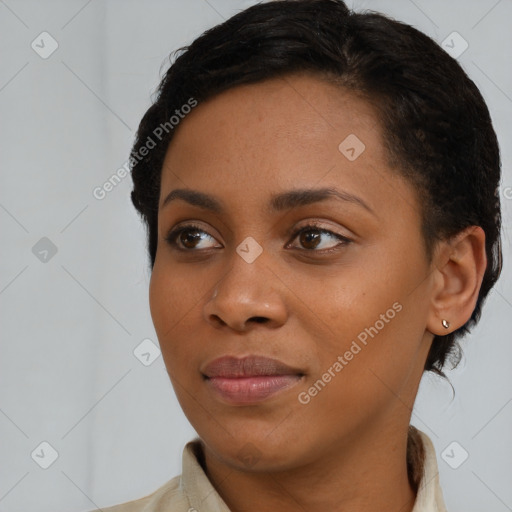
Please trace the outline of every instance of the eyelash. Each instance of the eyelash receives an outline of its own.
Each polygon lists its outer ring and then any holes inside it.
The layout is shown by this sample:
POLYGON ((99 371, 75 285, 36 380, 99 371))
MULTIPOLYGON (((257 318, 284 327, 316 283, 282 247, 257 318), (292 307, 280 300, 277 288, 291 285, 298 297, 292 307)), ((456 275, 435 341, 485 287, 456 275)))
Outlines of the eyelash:
MULTIPOLYGON (((339 250, 339 248, 347 245, 353 241, 348 238, 343 236, 329 230, 322 228, 315 224, 311 223, 301 227, 292 234, 292 241, 300 234, 304 231, 316 231, 323 234, 328 234, 340 240, 340 244, 328 249, 321 250, 309 249, 300 249, 309 252, 315 252, 324 254, 339 250)), ((192 223, 180 227, 170 231, 165 239, 174 249, 184 252, 196 252, 208 249, 184 249, 178 246, 178 244, 176 240, 182 232, 190 230, 196 230, 206 234, 210 235, 198 225, 192 223)))

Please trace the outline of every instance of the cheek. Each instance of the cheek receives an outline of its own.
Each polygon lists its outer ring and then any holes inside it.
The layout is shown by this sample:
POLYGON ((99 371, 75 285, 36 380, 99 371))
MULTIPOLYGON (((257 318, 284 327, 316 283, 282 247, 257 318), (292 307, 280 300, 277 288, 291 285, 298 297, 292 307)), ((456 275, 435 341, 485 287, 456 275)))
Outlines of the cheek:
POLYGON ((150 278, 149 290, 149 301, 150 311, 153 323, 161 344, 163 341, 162 336, 166 329, 169 329, 172 324, 172 317, 175 310, 172 302, 173 298, 173 294, 168 292, 172 289, 172 281, 168 278, 164 280, 164 273, 160 271, 160 267, 156 261, 150 278))
POLYGON ((194 306, 200 300, 201 292, 193 282, 191 273, 186 273, 166 263, 159 261, 157 256, 153 270, 149 286, 149 304, 151 314, 155 328, 158 334, 163 336, 162 343, 168 335, 172 333, 173 326, 178 326, 185 316, 194 306))
POLYGON ((321 340, 321 363, 324 371, 331 367, 339 356, 344 356, 348 363, 346 367, 351 375, 351 381, 360 385, 367 381, 370 367, 387 375, 392 380, 396 377, 392 374, 402 369, 405 373, 417 354, 424 332, 428 292, 427 281, 422 282, 427 269, 421 254, 410 250, 406 256, 399 248, 399 243, 387 246, 380 245, 379 251, 367 251, 364 261, 360 260, 357 267, 346 269, 322 283, 322 289, 315 304, 315 311, 322 311, 323 323, 330 325, 329 334, 321 340))
POLYGON ((189 368, 195 363, 199 353, 196 345, 199 341, 196 336, 200 318, 200 310, 201 298, 205 292, 201 287, 192 282, 190 273, 179 272, 174 269, 167 269, 155 263, 149 286, 149 304, 152 319, 167 370, 172 375, 181 380, 180 374, 188 372, 189 368))
MULTIPOLYGON (((199 348, 194 344, 198 341, 193 337, 198 324, 197 313, 199 294, 191 292, 194 288, 190 281, 190 277, 186 277, 187 283, 183 282, 186 278, 168 270, 163 270, 155 264, 152 274, 149 289, 149 302, 152 319, 158 338, 163 360, 177 398, 184 413, 193 425, 206 421, 197 411, 198 403, 196 399, 192 398, 198 396, 198 388, 202 384, 197 371, 199 348)), ((199 406, 199 412, 203 409, 199 406)))
POLYGON ((333 340, 333 348, 343 349, 345 344, 358 337, 364 342, 365 338, 369 334, 364 329, 371 329, 374 333, 373 326, 377 323, 377 331, 384 332, 390 323, 394 323, 400 304, 393 306, 397 302, 401 303, 404 294, 405 284, 400 281, 398 273, 394 268, 383 268, 385 262, 376 260, 375 262, 367 261, 356 268, 345 269, 338 275, 319 284, 317 291, 313 291, 310 286, 305 296, 313 297, 313 309, 318 312, 330 329, 330 336, 333 340))
POLYGON ((172 342, 176 337, 180 327, 180 324, 190 308, 185 288, 180 284, 176 278, 175 273, 168 271, 163 271, 161 267, 155 264, 152 274, 149 287, 149 304, 152 319, 160 344, 164 357, 175 346, 172 342))

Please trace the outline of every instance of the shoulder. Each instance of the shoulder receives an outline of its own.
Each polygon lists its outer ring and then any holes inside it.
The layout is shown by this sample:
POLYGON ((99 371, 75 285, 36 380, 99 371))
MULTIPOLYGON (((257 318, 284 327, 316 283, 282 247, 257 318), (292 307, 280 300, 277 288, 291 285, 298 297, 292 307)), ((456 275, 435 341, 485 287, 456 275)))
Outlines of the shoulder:
POLYGON ((189 502, 182 490, 181 481, 181 476, 176 476, 150 494, 138 499, 131 501, 107 507, 91 510, 88 512, 188 512, 190 508, 189 502))
POLYGON ((200 509, 205 511, 207 506, 216 511, 229 512, 228 508, 216 492, 204 471, 202 446, 198 438, 187 443, 182 454, 182 474, 173 478, 150 494, 139 499, 107 507, 98 508, 87 512, 189 512, 200 509), (208 503, 204 503, 205 497, 209 498, 208 503))

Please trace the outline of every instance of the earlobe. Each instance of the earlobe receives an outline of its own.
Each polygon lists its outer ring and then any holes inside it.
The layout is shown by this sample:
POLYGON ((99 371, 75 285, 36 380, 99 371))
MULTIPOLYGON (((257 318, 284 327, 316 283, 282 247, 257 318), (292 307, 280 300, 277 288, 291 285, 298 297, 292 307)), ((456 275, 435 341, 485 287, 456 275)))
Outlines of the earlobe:
POLYGON ((435 276, 431 299, 431 306, 427 323, 427 328, 432 334, 443 336, 452 332, 464 325, 469 319, 475 308, 487 263, 485 247, 485 233, 480 226, 471 226, 462 231, 445 243, 435 258, 435 276))

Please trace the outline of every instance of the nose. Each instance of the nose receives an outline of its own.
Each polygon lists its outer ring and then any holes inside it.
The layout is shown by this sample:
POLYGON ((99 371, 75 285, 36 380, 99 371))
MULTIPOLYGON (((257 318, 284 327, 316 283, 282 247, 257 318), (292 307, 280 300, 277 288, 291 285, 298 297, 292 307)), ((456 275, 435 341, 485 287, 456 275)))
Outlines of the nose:
POLYGON ((261 256, 252 263, 247 263, 236 253, 230 268, 217 283, 214 293, 204 306, 203 313, 205 320, 216 328, 228 327, 239 332, 246 331, 256 324, 265 324, 269 327, 275 328, 284 324, 287 316, 287 311, 282 292, 283 284, 271 269, 266 266, 261 256))

